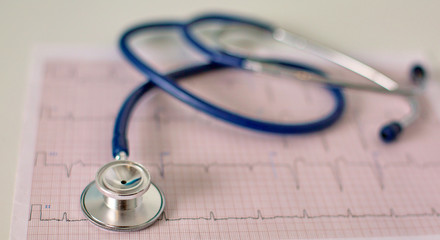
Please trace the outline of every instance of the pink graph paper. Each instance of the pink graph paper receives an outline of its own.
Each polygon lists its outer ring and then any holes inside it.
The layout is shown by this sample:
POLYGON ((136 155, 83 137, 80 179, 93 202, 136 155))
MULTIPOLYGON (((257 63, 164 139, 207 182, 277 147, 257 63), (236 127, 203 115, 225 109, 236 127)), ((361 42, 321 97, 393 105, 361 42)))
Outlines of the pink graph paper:
MULTIPOLYGON (((18 221, 27 222, 27 239, 289 239, 420 236, 440 234, 440 147, 440 124, 432 102, 427 96, 421 98, 421 119, 394 144, 383 144, 378 138, 378 128, 384 123, 406 113, 409 108, 401 98, 365 93, 347 91, 347 109, 339 123, 326 130, 315 134, 295 136, 273 135, 242 129, 214 119, 196 111, 158 90, 152 92, 142 100, 131 120, 129 135, 131 151, 130 159, 146 166, 152 175, 152 180, 163 190, 166 200, 165 212, 157 223, 143 231, 127 233, 110 232, 98 228, 86 220, 81 211, 79 201, 82 190, 93 179, 98 168, 112 159, 110 145, 114 118, 123 100, 130 91, 145 79, 115 54, 112 58, 102 57, 86 58, 77 53, 76 57, 60 56, 45 59, 41 64, 42 79, 36 145, 26 168, 33 169, 27 215, 18 221)), ((330 95, 318 87, 229 69, 190 78, 181 84, 203 96, 226 107, 251 116, 278 121, 306 121, 317 117, 332 107, 330 95)), ((381 65, 390 75, 397 74, 412 62, 400 59, 401 63, 381 65)), ((167 69, 180 64, 161 59, 168 62, 167 69)), ((379 66, 383 58, 373 58, 377 60, 379 66)))

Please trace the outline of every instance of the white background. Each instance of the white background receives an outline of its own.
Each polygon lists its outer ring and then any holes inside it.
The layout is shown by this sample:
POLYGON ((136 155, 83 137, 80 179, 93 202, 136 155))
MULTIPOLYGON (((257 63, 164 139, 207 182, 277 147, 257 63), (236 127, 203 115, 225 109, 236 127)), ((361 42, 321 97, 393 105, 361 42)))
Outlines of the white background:
POLYGON ((439 70, 440 58, 440 1, 371 0, 367 1, 341 0, 328 1, 324 0, 292 0, 288 1, 274 0, 261 1, 251 0, 231 0, 215 1, 205 0, 179 1, 163 0, 157 1, 145 0, 143 1, 0 1, 0 10, 0 152, 2 156, 0 171, 0 180, 3 186, 0 201, 0 239, 6 239, 9 235, 10 220, 22 121, 30 58, 33 47, 44 44, 115 46, 119 35, 127 26, 144 21, 166 19, 184 19, 198 13, 209 11, 224 11, 243 14, 263 19, 348 53, 368 51, 381 52, 422 52, 426 54, 435 70, 439 70))

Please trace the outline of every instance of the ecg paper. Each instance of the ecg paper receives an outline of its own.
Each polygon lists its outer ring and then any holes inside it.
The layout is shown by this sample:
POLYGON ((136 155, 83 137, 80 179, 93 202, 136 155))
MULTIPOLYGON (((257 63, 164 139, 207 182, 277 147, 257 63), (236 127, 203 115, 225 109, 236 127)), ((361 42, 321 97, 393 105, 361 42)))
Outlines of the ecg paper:
MULTIPOLYGON (((15 222, 27 222, 27 229, 20 229, 20 225, 12 226, 13 238, 25 233, 28 239, 264 239, 369 238, 411 236, 430 236, 434 239, 440 232, 440 122, 431 97, 421 97, 421 117, 396 143, 384 144, 378 139, 378 130, 381 125, 406 113, 409 106, 399 97, 353 91, 346 91, 347 106, 341 120, 327 130, 309 135, 279 135, 256 132, 227 124, 196 111, 159 90, 155 90, 143 98, 131 119, 128 137, 131 149, 130 159, 144 165, 150 172, 153 180, 165 194, 166 204, 164 213, 156 223, 145 230, 134 232, 114 232, 103 230, 90 223, 81 212, 80 195, 86 185, 92 181, 99 167, 111 160, 111 135, 115 116, 123 100, 132 89, 144 81, 144 77, 110 49, 111 54, 99 55, 99 51, 75 52, 75 57, 61 54, 41 60, 41 94, 35 148, 30 159, 21 159, 28 170, 32 169, 30 186, 17 186, 17 192, 30 188, 29 202, 20 208, 27 210, 25 215, 14 214, 15 222)), ((231 69, 227 69, 191 78, 182 82, 184 86, 213 101, 232 109, 252 116, 281 121, 306 121, 320 116, 332 107, 332 99, 326 91, 318 87, 231 69)), ((397 58, 369 57, 390 75, 401 73, 403 68, 409 69, 411 62, 397 58), (398 60, 396 65, 390 59, 398 60)), ((163 59, 169 70, 180 64, 163 59)), ((25 177, 25 170, 19 169, 18 178, 25 177)))

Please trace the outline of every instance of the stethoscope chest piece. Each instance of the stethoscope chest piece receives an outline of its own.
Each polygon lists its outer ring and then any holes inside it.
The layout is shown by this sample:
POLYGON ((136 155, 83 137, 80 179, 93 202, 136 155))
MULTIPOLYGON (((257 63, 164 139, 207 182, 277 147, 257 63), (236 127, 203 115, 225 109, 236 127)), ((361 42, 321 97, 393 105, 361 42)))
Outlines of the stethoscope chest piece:
POLYGON ((109 230, 118 231, 133 231, 145 228, 153 224, 159 217, 164 210, 165 202, 163 194, 158 187, 151 182, 150 173, 141 165, 132 161, 122 160, 110 162, 99 169, 94 182, 91 182, 84 190, 81 196, 81 208, 86 217, 93 223, 98 226, 109 230))

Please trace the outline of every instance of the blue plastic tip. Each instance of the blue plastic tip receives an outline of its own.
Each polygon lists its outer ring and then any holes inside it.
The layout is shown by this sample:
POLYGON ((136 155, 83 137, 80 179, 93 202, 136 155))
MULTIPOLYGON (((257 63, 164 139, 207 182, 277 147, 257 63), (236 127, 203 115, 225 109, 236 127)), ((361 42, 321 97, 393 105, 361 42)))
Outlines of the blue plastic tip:
POLYGON ((412 81, 416 84, 420 84, 424 82, 426 78, 426 72, 423 66, 418 64, 414 65, 411 71, 411 77, 412 81))
POLYGON ((400 133, 402 132, 403 128, 401 124, 397 122, 391 122, 383 127, 380 132, 380 136, 383 141, 387 143, 389 143, 395 141, 400 133))

